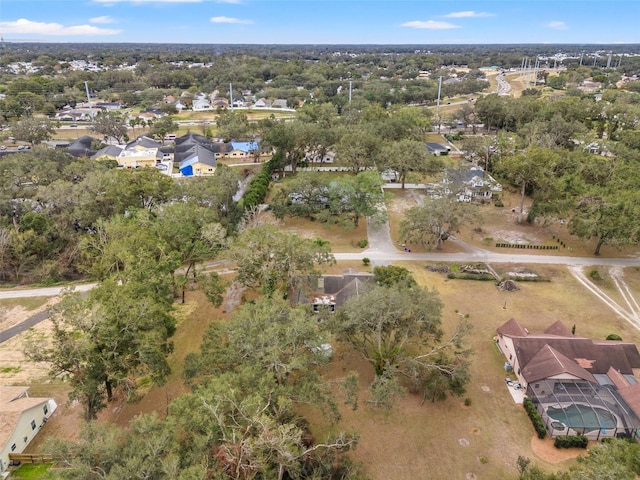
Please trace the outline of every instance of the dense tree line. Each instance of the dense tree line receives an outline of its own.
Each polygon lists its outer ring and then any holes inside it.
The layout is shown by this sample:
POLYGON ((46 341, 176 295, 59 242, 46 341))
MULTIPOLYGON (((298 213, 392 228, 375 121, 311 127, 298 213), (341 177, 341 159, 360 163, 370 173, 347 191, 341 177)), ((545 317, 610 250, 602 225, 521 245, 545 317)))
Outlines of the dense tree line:
MULTIPOLYGON (((158 49, 151 45, 129 45, 117 50, 107 45, 85 45, 91 53, 91 61, 106 70, 100 71, 75 71, 70 69, 69 60, 86 58, 88 51, 76 51, 74 46, 43 45, 7 44, 0 67, 18 61, 29 61, 42 70, 34 74, 1 74, 8 95, 0 105, 4 120, 12 120, 37 112, 51 115, 59 108, 86 100, 85 81, 89 84, 91 92, 104 99, 122 101, 131 106, 150 107, 160 102, 165 95, 195 94, 199 91, 211 92, 219 88, 226 96, 229 83, 233 83, 236 92, 249 90, 260 96, 287 99, 290 105, 296 106, 301 102, 328 102, 343 106, 347 100, 347 91, 350 81, 354 98, 361 98, 384 105, 433 102, 436 98, 438 78, 458 77, 459 82, 443 84, 442 95, 447 96, 480 92, 487 87, 477 67, 495 65, 505 68, 520 67, 522 57, 542 53, 543 49, 532 46, 508 48, 483 47, 481 56, 475 47, 460 48, 448 46, 433 48, 403 46, 391 47, 337 47, 245 46, 174 46, 158 49), (420 71, 430 71, 430 79, 417 78, 420 71), (122 65, 134 67, 126 70, 114 69, 122 65)), ((602 66, 576 66, 595 75, 603 72, 602 66)), ((626 57, 624 67, 633 71, 635 57, 626 57)))
MULTIPOLYGON (((235 171, 221 166, 214 177, 195 179, 190 182, 177 182, 155 169, 124 170, 113 168, 110 164, 72 157, 65 152, 39 147, 29 152, 5 156, 0 163, 0 276, 3 281, 20 282, 48 282, 79 277, 88 273, 101 278, 92 259, 87 257, 88 245, 100 236, 103 226, 124 215, 130 215, 137 210, 143 210, 153 215, 154 224, 164 223, 168 233, 163 233, 160 225, 158 235, 169 235, 168 229, 180 225, 179 235, 187 236, 191 226, 186 225, 188 218, 194 224, 217 223, 224 229, 232 232, 241 216, 240 208, 232 197, 237 193, 239 177, 235 171)), ((202 248, 192 242, 204 242, 199 238, 180 238, 172 241, 172 245, 185 262, 191 262, 190 257, 200 260, 202 248), (192 253, 179 253, 185 248, 192 248, 192 253)))

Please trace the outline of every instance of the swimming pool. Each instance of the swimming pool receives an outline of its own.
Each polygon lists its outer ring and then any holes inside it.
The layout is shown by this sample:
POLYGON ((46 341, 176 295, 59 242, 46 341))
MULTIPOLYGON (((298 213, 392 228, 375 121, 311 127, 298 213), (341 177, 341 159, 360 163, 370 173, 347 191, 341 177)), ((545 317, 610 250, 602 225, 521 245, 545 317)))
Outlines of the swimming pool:
POLYGON ((602 408, 581 404, 572 404, 564 407, 548 407, 546 411, 547 415, 553 419, 562 423, 571 428, 580 434, 601 429, 612 429, 617 427, 617 420, 616 416, 607 410, 602 408))

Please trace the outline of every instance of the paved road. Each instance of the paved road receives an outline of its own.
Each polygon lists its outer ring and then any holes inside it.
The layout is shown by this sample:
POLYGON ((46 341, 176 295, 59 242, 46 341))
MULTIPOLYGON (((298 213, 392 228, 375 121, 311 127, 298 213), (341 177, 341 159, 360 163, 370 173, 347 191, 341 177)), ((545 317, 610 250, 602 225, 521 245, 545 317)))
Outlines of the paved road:
POLYGON ((571 257, 565 256, 501 253, 496 253, 480 249, 458 253, 410 253, 399 250, 392 252, 384 252, 369 249, 356 253, 334 253, 336 260, 357 260, 366 257, 373 261, 377 260, 394 261, 410 260, 438 262, 479 263, 507 263, 530 264, 548 264, 578 266, 602 266, 640 267, 640 258, 571 257))
MULTIPOLYGON (((29 297, 44 297, 61 295, 62 290, 69 287, 47 287, 45 288, 24 289, 8 290, 0 290, 0 299, 24 298, 29 297)), ((98 284, 94 283, 82 284, 72 287, 78 292, 84 292, 93 288, 98 284)))
POLYGON ((30 317, 26 320, 6 330, 0 332, 0 344, 6 341, 36 325, 49 317, 49 311, 45 310, 38 313, 30 317))
MULTIPOLYGON (((50 317, 48 309, 33 315, 20 323, 0 332, 0 344, 1 344, 45 320, 50 317)), ((48 287, 43 288, 0 291, 0 299, 22 298, 31 297, 55 296, 60 295, 63 290, 68 287, 48 287)), ((85 292, 96 286, 96 283, 76 285, 74 288, 76 292, 85 292)))

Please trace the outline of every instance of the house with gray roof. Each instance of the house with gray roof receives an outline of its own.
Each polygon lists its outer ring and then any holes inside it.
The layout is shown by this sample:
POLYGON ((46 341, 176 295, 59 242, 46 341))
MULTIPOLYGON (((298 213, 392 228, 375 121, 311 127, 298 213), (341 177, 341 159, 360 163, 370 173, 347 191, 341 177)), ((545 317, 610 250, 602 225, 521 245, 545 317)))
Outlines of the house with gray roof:
POLYGON ((96 152, 96 150, 92 150, 92 145, 94 141, 100 141, 96 138, 92 137, 88 135, 83 135, 74 141, 67 147, 67 151, 73 156, 77 158, 86 157, 92 157, 96 152))
POLYGON ((358 296, 368 290, 374 283, 374 274, 366 272, 358 272, 349 268, 341 275, 322 275, 318 277, 309 278, 304 281, 290 293, 289 297, 294 305, 306 304, 310 304, 314 312, 318 312, 321 306, 327 306, 332 312, 343 305, 348 299, 354 296, 358 296))
POLYGON ((495 195, 500 195, 502 192, 502 185, 480 167, 470 164, 454 169, 446 169, 441 184, 437 190, 440 195, 448 196, 455 195, 458 202, 478 202, 484 200, 489 200, 495 195))

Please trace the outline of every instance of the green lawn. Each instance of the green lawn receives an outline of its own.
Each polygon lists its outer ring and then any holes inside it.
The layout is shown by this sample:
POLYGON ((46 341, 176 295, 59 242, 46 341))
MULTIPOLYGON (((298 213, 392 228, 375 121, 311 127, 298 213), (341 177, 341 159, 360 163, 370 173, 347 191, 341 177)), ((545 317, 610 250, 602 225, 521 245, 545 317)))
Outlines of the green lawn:
POLYGON ((12 471, 9 478, 12 479, 41 479, 56 478, 48 471, 52 468, 52 464, 24 464, 12 471))

